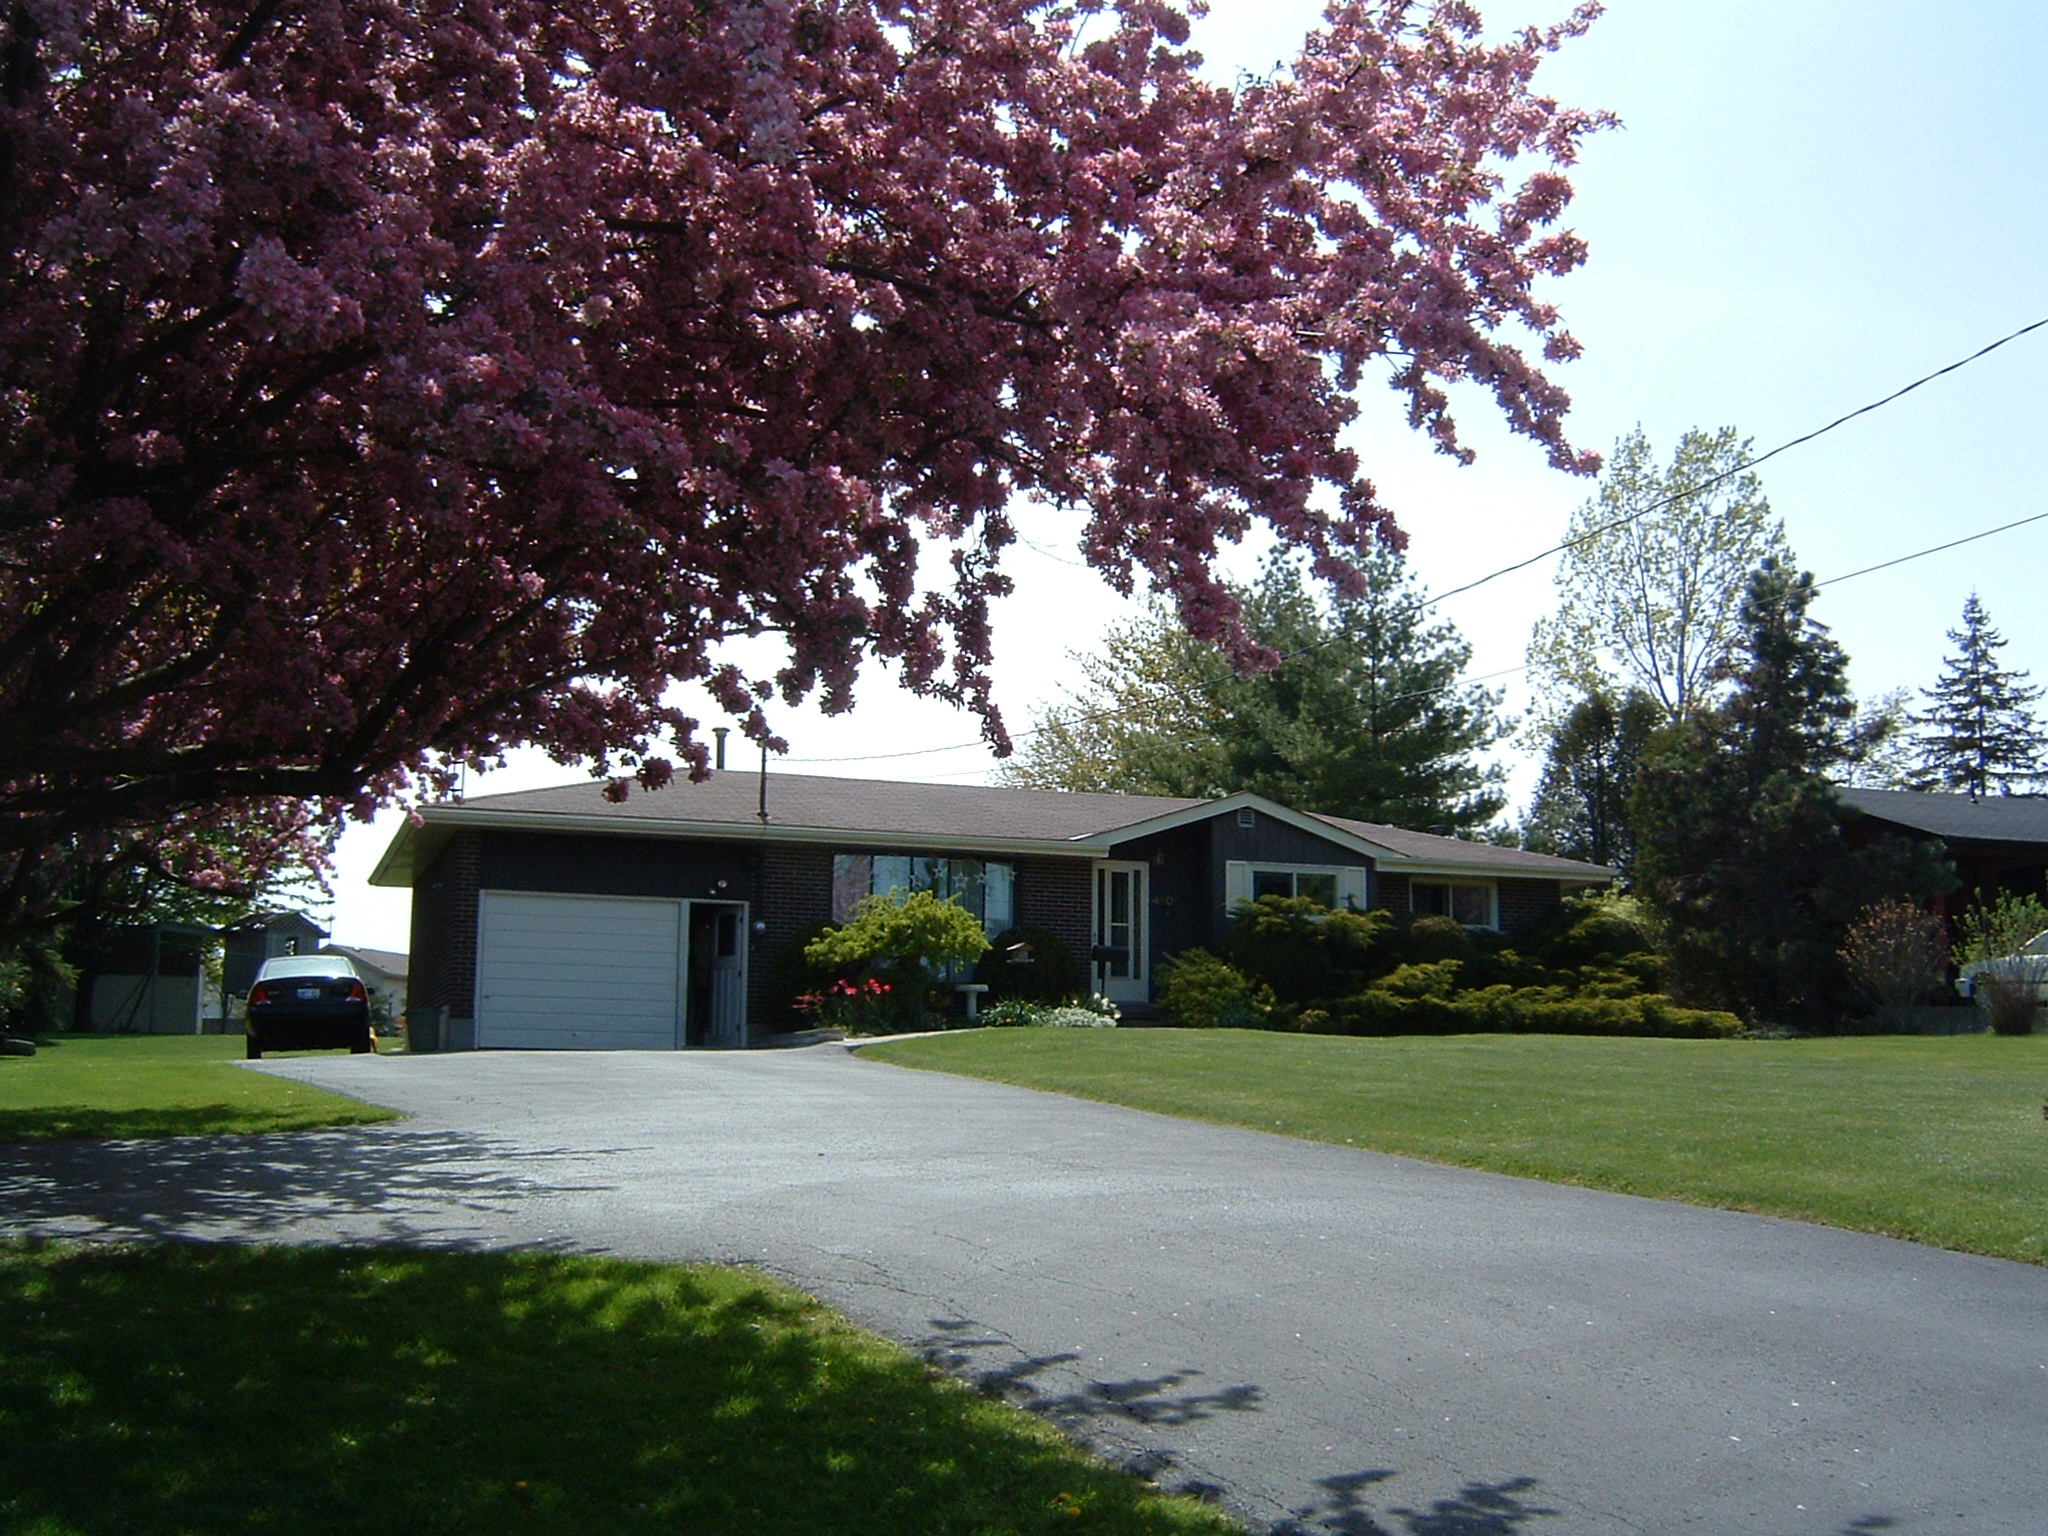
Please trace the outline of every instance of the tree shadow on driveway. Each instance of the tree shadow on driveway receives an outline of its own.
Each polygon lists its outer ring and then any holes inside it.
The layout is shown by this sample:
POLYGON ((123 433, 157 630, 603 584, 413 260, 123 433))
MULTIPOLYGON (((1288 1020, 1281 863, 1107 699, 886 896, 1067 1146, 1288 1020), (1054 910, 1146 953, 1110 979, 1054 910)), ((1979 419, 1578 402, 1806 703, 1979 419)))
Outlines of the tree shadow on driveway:
POLYGON ((539 1168, 566 1155, 467 1133, 323 1131, 254 1136, 173 1138, 144 1141, 71 1141, 0 1146, 0 1236, 150 1240, 182 1239, 399 1243, 466 1248, 502 1247, 519 1239, 514 1213, 533 1196, 603 1188, 542 1177, 539 1168))

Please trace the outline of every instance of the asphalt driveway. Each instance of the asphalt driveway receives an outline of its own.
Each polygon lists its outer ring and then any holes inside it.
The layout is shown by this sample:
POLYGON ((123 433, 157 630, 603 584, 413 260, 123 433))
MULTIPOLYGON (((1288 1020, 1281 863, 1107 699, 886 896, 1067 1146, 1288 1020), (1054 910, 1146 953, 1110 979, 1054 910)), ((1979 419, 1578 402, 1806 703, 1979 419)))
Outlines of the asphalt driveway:
POLYGON ((1208 1490, 1257 1528, 1390 1536, 1499 1536, 1503 1533, 2033 1533, 2048 1525, 2048 1271, 1845 1232, 1474 1173, 885 1066, 826 1046, 797 1052, 300 1058, 261 1067, 409 1111, 404 1124, 269 1138, 0 1148, 0 1232, 545 1246, 643 1257, 746 1262, 798 1283, 865 1323, 1043 1413, 1168 1486, 1208 1490))

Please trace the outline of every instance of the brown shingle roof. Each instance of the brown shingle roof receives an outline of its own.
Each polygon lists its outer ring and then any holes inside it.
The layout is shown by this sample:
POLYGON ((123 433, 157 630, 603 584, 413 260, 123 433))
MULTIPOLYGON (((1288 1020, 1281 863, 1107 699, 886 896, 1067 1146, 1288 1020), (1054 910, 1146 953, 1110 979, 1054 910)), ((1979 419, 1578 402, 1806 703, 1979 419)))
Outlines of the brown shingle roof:
POLYGON ((1956 841, 2048 844, 2048 797, 1992 795, 1977 798, 1965 794, 1901 790, 1837 788, 1841 803, 1870 817, 1956 841))
MULTIPOLYGON (((767 777, 769 822, 777 828, 885 834, 907 832, 964 839, 1065 841, 1091 836, 1206 803, 1199 799, 1060 792, 973 785, 944 785, 771 773, 767 777)), ((595 782, 471 798, 461 803, 466 810, 569 814, 630 821, 756 826, 760 787, 757 774, 727 770, 702 783, 677 782, 659 791, 634 790, 622 803, 607 802, 595 782)))
POLYGON ((1369 841, 1385 846, 1405 858, 1433 863, 1459 863, 1490 874, 1556 878, 1609 879, 1613 872, 1602 866, 1491 844, 1429 834, 1354 819, 1320 815, 1315 817, 1369 841))

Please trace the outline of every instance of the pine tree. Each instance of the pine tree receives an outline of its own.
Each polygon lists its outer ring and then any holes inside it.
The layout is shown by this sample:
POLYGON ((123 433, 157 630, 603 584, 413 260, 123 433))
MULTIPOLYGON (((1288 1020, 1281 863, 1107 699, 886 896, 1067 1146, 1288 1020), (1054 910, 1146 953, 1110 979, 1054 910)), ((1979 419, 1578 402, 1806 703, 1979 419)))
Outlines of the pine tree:
POLYGON ((1254 584, 1234 588, 1250 635, 1283 658, 1273 669, 1239 676, 1216 646, 1195 639, 1160 607, 1106 635, 1101 653, 1081 658, 1086 686, 1044 711, 1003 773, 1007 782, 1038 788, 1212 797, 1248 789, 1296 808, 1415 828, 1478 831, 1503 809, 1502 772, 1479 757, 1503 737, 1498 694, 1461 680, 1471 649, 1452 625, 1426 617, 1426 597, 1396 551, 1380 548, 1361 561, 1367 588, 1359 597, 1320 601, 1296 558, 1271 558, 1254 584))
POLYGON ((1687 1000, 1732 1008, 1755 1023, 1828 1023, 1854 1000, 1839 956, 1847 924, 1874 901, 1890 896, 1924 901, 1954 883, 1937 847, 1887 837, 1857 848, 1846 843, 1831 779, 1860 753, 1842 649, 1806 612, 1815 588, 1812 579, 1770 559, 1755 572, 1745 595, 1727 697, 1714 708, 1690 720, 1652 752, 1630 803, 1637 889, 1668 924, 1671 980, 1687 1000))
POLYGON ((1963 609, 1961 629, 1947 632, 1959 651, 1945 659, 1945 672, 1933 690, 1922 690, 1933 706, 1920 717, 1920 768, 1915 788, 1965 791, 1980 798, 1994 790, 2005 795, 2040 783, 2048 744, 2032 710, 2043 689, 2027 685, 2028 672, 2000 668, 1996 654, 2008 643, 1991 622, 1977 595, 1972 592, 1963 609))
POLYGON ((1600 690, 1587 694, 1564 715, 1550 735, 1543 772, 1522 828, 1522 845, 1532 850, 1616 867, 1627 876, 1633 861, 1633 839, 1627 818, 1628 801, 1644 756, 1663 713, 1656 699, 1634 688, 1618 701, 1600 690))

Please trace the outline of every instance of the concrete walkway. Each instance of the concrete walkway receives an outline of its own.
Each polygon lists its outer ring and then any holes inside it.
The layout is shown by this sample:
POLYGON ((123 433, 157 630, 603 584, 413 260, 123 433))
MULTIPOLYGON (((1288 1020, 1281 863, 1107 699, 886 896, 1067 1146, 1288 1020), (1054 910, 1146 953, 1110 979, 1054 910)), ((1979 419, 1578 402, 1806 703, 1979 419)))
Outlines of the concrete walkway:
POLYGON ((1208 1491, 1259 1529, 1393 1536, 1500 1536, 1504 1533, 2036 1533, 2048 1522, 2048 1271, 1829 1229, 1514 1180, 894 1068, 828 1046, 779 1053, 307 1057, 260 1067, 409 1111, 404 1124, 269 1138, 0 1148, 0 1232, 537 1247, 749 1263, 812 1290, 853 1317, 1034 1408, 1168 1486, 1208 1491))

